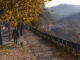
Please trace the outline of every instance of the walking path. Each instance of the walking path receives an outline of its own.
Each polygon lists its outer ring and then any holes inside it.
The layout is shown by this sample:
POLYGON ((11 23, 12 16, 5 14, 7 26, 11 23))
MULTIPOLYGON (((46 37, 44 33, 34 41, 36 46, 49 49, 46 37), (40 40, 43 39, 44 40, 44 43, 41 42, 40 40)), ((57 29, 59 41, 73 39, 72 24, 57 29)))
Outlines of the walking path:
POLYGON ((71 56, 66 55, 66 53, 62 51, 60 51, 54 46, 52 45, 54 44, 44 39, 42 39, 31 32, 29 31, 26 32, 25 30, 24 34, 24 38, 28 45, 29 45, 33 55, 34 56, 36 57, 36 60, 75 60, 70 57, 71 56), (25 35, 25 33, 26 33, 26 34, 25 35))
POLYGON ((17 48, 15 48, 13 40, 9 43, 10 42, 6 43, 8 42, 3 42, 7 44, 1 47, 0 48, 0 60, 35 60, 35 56, 33 56, 30 49, 28 44, 25 42, 23 37, 20 37, 18 43, 17 48), (24 46, 25 47, 21 48, 20 43, 21 39, 23 42, 24 46))
POLYGON ((14 46, 13 39, 9 44, 9 41, 7 45, 6 43, 3 47, 0 47, 0 60, 73 60, 75 59, 71 59, 70 56, 67 56, 66 53, 62 52, 64 51, 60 51, 54 46, 52 45, 54 44, 46 40, 41 38, 29 31, 27 31, 25 30, 22 37, 19 38, 19 40, 17 48, 14 48, 14 46), (23 48, 20 47, 20 40, 23 44, 23 48))

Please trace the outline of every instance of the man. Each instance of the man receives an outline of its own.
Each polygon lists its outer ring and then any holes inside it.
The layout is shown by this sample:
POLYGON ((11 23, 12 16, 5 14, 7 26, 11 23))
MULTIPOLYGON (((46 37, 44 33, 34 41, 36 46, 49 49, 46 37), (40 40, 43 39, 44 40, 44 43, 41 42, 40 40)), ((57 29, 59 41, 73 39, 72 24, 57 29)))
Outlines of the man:
POLYGON ((17 29, 15 28, 12 33, 12 38, 14 38, 14 42, 16 48, 18 41, 18 39, 19 35, 17 29))

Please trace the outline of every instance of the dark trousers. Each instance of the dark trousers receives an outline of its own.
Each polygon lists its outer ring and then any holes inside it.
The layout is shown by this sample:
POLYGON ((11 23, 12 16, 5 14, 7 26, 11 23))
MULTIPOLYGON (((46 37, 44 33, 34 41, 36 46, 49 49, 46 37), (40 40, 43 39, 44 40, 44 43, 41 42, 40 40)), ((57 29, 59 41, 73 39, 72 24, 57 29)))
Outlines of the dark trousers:
POLYGON ((18 38, 16 37, 14 37, 14 42, 17 46, 18 40, 18 38))

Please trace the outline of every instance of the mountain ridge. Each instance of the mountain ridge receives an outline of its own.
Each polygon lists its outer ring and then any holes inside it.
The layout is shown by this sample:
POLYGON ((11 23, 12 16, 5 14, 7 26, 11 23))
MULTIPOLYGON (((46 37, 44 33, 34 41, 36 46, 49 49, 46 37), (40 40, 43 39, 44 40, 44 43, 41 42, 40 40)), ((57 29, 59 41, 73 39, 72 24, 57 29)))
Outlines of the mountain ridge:
POLYGON ((80 6, 76 5, 64 4, 63 4, 49 8, 47 8, 48 10, 51 14, 53 16, 58 20, 58 19, 62 19, 62 18, 70 16, 76 14, 80 13, 80 6), (54 12, 50 12, 50 10, 54 10, 54 12))

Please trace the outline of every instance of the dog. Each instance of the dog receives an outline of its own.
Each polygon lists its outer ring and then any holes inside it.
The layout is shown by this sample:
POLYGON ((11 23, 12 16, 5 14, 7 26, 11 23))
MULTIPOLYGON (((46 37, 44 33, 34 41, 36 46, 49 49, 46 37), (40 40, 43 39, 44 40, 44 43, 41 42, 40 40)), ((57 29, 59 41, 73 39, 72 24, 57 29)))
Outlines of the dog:
POLYGON ((23 48, 23 42, 20 42, 20 47, 23 48))
POLYGON ((19 39, 20 43, 20 47, 23 48, 24 44, 24 38, 21 36, 19 39))

